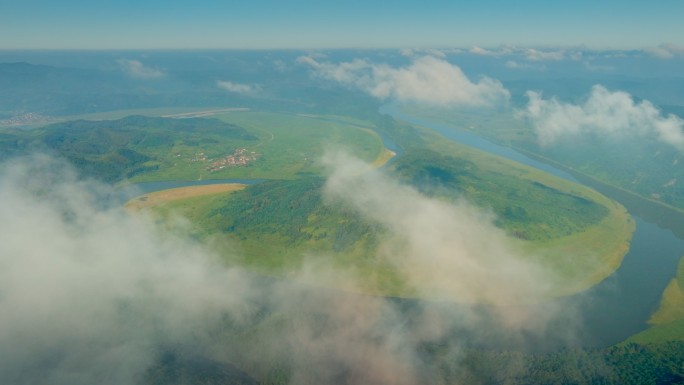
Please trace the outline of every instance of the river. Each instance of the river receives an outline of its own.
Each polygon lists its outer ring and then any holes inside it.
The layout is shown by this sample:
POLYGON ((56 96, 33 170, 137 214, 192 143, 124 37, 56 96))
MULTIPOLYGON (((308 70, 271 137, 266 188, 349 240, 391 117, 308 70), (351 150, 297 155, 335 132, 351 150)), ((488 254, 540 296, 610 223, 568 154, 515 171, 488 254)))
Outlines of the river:
POLYGON ((396 106, 387 104, 379 111, 396 119, 435 130, 448 138, 487 152, 531 166, 568 180, 584 184, 623 204, 635 220, 637 226, 629 250, 620 266, 611 276, 592 288, 576 295, 560 299, 544 306, 558 305, 564 308, 573 309, 572 319, 559 318, 551 321, 547 328, 550 332, 528 336, 526 343, 544 350, 573 346, 592 347, 604 347, 620 342, 647 327, 646 321, 657 307, 664 288, 675 275, 677 265, 684 252, 684 215, 634 195, 585 177, 533 158, 508 147, 501 146, 470 132, 461 131, 452 127, 402 113, 396 106), (572 337, 558 333, 557 329, 564 329, 573 328, 572 337))
MULTIPOLYGON (((586 291, 532 308, 526 307, 526 311, 545 316, 549 307, 573 310, 548 321, 545 332, 527 334, 522 341, 519 335, 507 336, 492 323, 488 332, 496 338, 473 337, 473 345, 496 348, 522 348, 526 350, 541 351, 554 350, 567 347, 601 347, 613 345, 646 328, 649 316, 657 307, 664 288, 674 276, 679 259, 684 253, 684 215, 628 193, 526 155, 510 148, 499 145, 477 135, 427 120, 406 115, 390 104, 381 108, 380 112, 409 123, 423 126, 437 131, 448 138, 478 149, 537 168, 562 178, 587 185, 623 204, 634 218, 637 225, 630 248, 618 270, 602 282, 586 291)), ((220 180, 140 183, 120 189, 119 201, 124 202, 135 196, 154 191, 184 186, 223 183, 255 184, 264 180, 226 179, 220 180)), ((399 307, 409 309, 415 306, 429 306, 429 302, 397 299, 399 307)), ((386 135, 381 135, 386 147, 400 154, 400 148, 386 135)), ((462 330, 462 336, 473 336, 473 329, 462 330)), ((454 307, 469 307, 455 303, 454 307)), ((483 329, 478 327, 477 333, 481 333, 483 329)), ((436 304, 439 308, 445 304, 436 304)))

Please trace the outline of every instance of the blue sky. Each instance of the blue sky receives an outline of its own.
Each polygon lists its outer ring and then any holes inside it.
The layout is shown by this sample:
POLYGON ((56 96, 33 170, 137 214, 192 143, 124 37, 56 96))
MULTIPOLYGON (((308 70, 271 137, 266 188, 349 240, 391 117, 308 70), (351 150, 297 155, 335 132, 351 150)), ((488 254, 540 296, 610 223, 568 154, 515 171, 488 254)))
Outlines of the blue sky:
POLYGON ((680 45, 684 43, 684 0, 661 0, 657 2, 623 0, 585 1, 512 1, 488 0, 467 2, 442 0, 403 1, 243 0, 239 1, 203 0, 100 1, 70 0, 62 2, 50 0, 0 0, 0 49, 53 48, 57 49, 234 48, 349 48, 456 47, 513 45, 524 46, 582 46, 601 49, 635 49, 667 43, 680 45))

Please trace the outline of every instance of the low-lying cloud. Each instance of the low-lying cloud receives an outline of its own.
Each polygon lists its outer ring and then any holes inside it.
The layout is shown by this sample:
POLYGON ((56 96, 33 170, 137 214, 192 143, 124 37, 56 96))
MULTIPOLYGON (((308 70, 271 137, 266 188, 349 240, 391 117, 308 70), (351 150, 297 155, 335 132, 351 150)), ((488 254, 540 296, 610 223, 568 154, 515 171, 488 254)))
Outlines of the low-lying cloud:
POLYGON ((502 55, 502 53, 498 51, 492 50, 487 49, 479 46, 473 46, 468 52, 472 54, 484 56, 498 56, 502 55))
MULTIPOLYGON (((225 266, 220 255, 141 216, 132 216, 110 200, 116 192, 109 186, 79 178, 68 164, 42 156, 5 162, 0 169, 0 384, 143 384, 148 367, 158 364, 160 353, 198 355, 239 368, 260 379, 286 376, 290 383, 422 384, 438 370, 425 361, 424 344, 439 342, 440 346, 455 354, 448 363, 454 368, 462 341, 451 333, 456 329, 485 340, 492 339, 492 325, 501 325, 510 332, 542 333, 547 318, 557 314, 557 309, 535 314, 510 306, 490 311, 415 302, 409 306, 389 299, 303 285, 295 281, 310 281, 306 275, 316 274, 355 285, 355 275, 335 265, 303 266, 290 282, 257 276, 239 268, 225 266)), ((424 288, 425 294, 439 292, 498 303, 542 296, 550 282, 544 270, 527 261, 493 224, 491 216, 463 202, 454 206, 427 198, 407 187, 401 186, 355 159, 333 154, 327 158, 332 174, 326 188, 328 198, 349 204, 364 215, 382 223, 395 235, 396 246, 387 243, 386 255, 411 284, 424 288)))
POLYGON ((544 51, 532 48, 528 48, 523 51, 523 53, 526 59, 532 61, 560 61, 565 59, 565 51, 560 50, 552 51, 544 51))
POLYGON ((149 222, 129 216, 121 208, 101 206, 113 192, 109 187, 80 180, 69 166, 44 157, 7 164, 0 175, 0 337, 0 382, 19 384, 130 384, 153 362, 157 350, 163 347, 208 342, 212 326, 217 326, 222 316, 238 318, 248 310, 249 281, 239 272, 220 269, 218 261, 196 244, 164 235, 149 222))
POLYGON ((651 103, 645 100, 637 102, 628 93, 620 91, 611 92, 601 85, 597 85, 592 88, 591 94, 583 104, 575 104, 562 102, 555 98, 544 99, 540 93, 532 91, 527 92, 529 101, 526 109, 520 115, 530 120, 535 127, 540 145, 549 145, 568 136, 591 133, 614 136, 634 136, 653 137, 678 149, 684 151, 684 120, 672 114, 665 116, 651 103))
POLYGON ((510 98, 510 94, 499 81, 483 76, 476 82, 471 81, 460 68, 438 57, 426 56, 415 58, 408 66, 397 68, 384 64, 377 64, 361 59, 337 64, 319 61, 309 56, 302 56, 298 61, 311 67, 316 75, 363 91, 381 100, 396 100, 402 102, 413 102, 443 107, 466 106, 493 106, 505 102, 510 98))
POLYGON ((479 46, 473 46, 468 52, 475 55, 495 57, 508 57, 512 60, 523 60, 532 62, 561 61, 568 59, 573 60, 580 60, 583 56, 581 51, 576 50, 556 49, 545 49, 529 48, 510 46, 505 46, 498 48, 487 49, 479 46))
POLYGON ((445 59, 447 56, 447 52, 450 52, 451 50, 446 51, 432 48, 415 48, 411 49, 404 49, 400 50, 400 55, 411 58, 415 57, 419 57, 427 55, 442 59, 445 59))
POLYGON ((148 66, 137 60, 121 59, 117 61, 122 70, 128 75, 135 78, 146 79, 150 79, 159 78, 165 76, 165 72, 160 69, 148 66))
POLYGON ((230 92, 240 94, 247 95, 251 95, 261 91, 261 87, 258 85, 245 84, 219 80, 217 82, 217 86, 222 89, 230 92))
POLYGON ((411 187, 400 184, 357 160, 341 154, 328 156, 326 161, 332 172, 326 186, 328 198, 340 200, 355 208, 358 212, 388 229, 391 236, 387 243, 379 248, 388 254, 383 256, 398 269, 403 279, 427 297, 446 298, 457 298, 462 301, 498 304, 533 302, 545 297, 553 288, 554 274, 535 263, 533 258, 522 252, 517 244, 502 230, 494 225, 494 215, 463 200, 455 204, 424 196, 411 187))
POLYGON ((652 56, 661 59, 671 59, 680 56, 684 55, 684 46, 682 46, 671 44, 660 44, 662 45, 651 47, 646 47, 643 51, 652 56))

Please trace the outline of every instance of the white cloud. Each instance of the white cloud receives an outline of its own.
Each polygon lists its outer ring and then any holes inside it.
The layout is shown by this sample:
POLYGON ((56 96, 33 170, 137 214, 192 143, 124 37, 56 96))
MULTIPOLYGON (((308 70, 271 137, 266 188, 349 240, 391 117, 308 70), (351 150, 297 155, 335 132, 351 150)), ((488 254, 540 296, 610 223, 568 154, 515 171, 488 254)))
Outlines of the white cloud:
POLYGON ((672 44, 663 44, 658 46, 645 48, 643 51, 657 58, 664 59, 670 59, 684 54, 684 46, 680 46, 672 44))
POLYGON ((464 53, 468 51, 460 48, 450 48, 448 49, 442 49, 442 53, 443 52, 446 54, 452 54, 456 55, 464 53))
POLYGON ((410 57, 414 56, 414 49, 406 48, 404 48, 399 51, 399 54, 406 57, 410 57))
POLYGON ((520 49, 513 46, 504 46, 494 49, 488 49, 478 46, 473 46, 468 52, 472 54, 484 56, 489 56, 498 57, 516 54, 520 49))
POLYGON ((494 215, 463 200, 455 204, 424 196, 410 186, 402 185, 359 161, 340 153, 327 155, 326 162, 332 171, 326 186, 326 192, 329 199, 343 201, 371 220, 380 223, 391 235, 380 247, 386 254, 379 257, 388 261, 400 272, 402 280, 421 290, 430 297, 457 298, 461 301, 506 304, 534 301, 544 297, 552 289, 555 275, 534 262, 534 258, 519 250, 519 244, 494 225, 494 215))
POLYGON ((523 54, 527 60, 534 61, 560 61, 565 59, 565 51, 543 51, 532 48, 528 48, 523 51, 523 54))
POLYGON ((471 53, 476 55, 498 57, 509 56, 515 58, 536 62, 547 61, 561 61, 567 58, 577 61, 582 59, 582 51, 576 51, 568 52, 565 50, 555 50, 517 47, 511 46, 504 46, 497 49, 486 49, 478 46, 474 46, 468 51, 471 53))
MULTIPOLYGON (((543 333, 546 318, 557 313, 544 306, 538 313, 506 306, 491 311, 477 307, 440 307, 418 302, 410 311, 410 322, 395 301, 377 296, 359 295, 340 290, 327 290, 282 280, 272 280, 224 265, 219 256, 185 235, 187 231, 172 232, 143 216, 131 216, 109 198, 116 193, 111 187, 80 179, 69 165, 41 156, 0 164, 0 380, 4 384, 138 384, 148 368, 158 363, 160 353, 199 356, 249 369, 255 376, 272 374, 273 367, 290 376, 291 383, 333 383, 337 382, 410 384, 430 382, 420 375, 425 343, 437 341, 454 352, 460 348, 460 339, 449 334, 456 327, 467 331, 470 338, 490 339, 494 323, 513 333, 543 333), (482 319, 494 322, 483 328, 482 319)), ((456 294, 498 303, 543 295, 551 277, 518 257, 501 232, 492 226, 490 216, 464 204, 452 206, 429 199, 378 174, 366 173, 370 167, 350 158, 331 159, 333 172, 327 187, 328 197, 347 203, 387 226, 406 247, 394 263, 415 284, 426 284, 425 271, 437 272, 433 280, 456 294)), ((309 281, 309 275, 359 288, 352 273, 318 255, 319 264, 303 266, 291 275, 293 281, 309 281)))
POLYGON ((250 94, 254 94, 262 90, 259 85, 255 85, 245 84, 219 80, 216 85, 220 88, 230 92, 249 95, 250 94))
POLYGON ((410 58, 423 55, 428 55, 443 59, 448 55, 442 50, 430 48, 415 48, 413 49, 404 49, 400 50, 400 55, 410 58))
POLYGON ((574 61, 581 61, 584 55, 582 51, 574 51, 569 54, 569 58, 574 61))
POLYGON ((628 93, 619 91, 612 92, 600 85, 596 85, 592 89, 591 95, 584 103, 579 105, 561 102, 555 98, 543 99, 540 93, 530 91, 526 92, 529 99, 527 108, 521 115, 530 119, 535 126, 540 144, 548 145, 566 136, 575 135, 592 132, 609 135, 628 135, 655 136, 658 140, 671 145, 680 150, 684 151, 684 120, 672 114, 665 116, 651 103, 645 100, 637 103, 628 93))
POLYGON ((434 57, 443 59, 447 57, 446 53, 440 50, 436 49, 423 49, 422 52, 429 55, 434 56, 434 57))
POLYGON ((118 62, 123 71, 132 77, 144 79, 148 79, 159 78, 165 76, 165 73, 161 69, 149 67, 145 65, 141 62, 137 60, 120 59, 118 62))
POLYGON ((488 50, 484 48, 477 46, 473 46, 469 51, 470 53, 478 55, 487 56, 498 56, 499 52, 488 50))
POLYGON ((361 59, 336 64, 320 62, 309 56, 298 57, 299 62, 311 66, 318 76, 360 89, 382 100, 392 99, 404 102, 414 102, 446 107, 451 106, 491 106, 509 100, 510 94, 499 81, 484 76, 478 82, 472 82, 459 67, 451 64, 444 60, 431 56, 425 56, 413 59, 412 63, 405 67, 395 68, 385 64, 377 64, 361 59))
POLYGON ((659 47, 653 47, 645 48, 644 51, 649 54, 655 57, 662 59, 670 59, 674 57, 674 54, 669 50, 661 46, 657 46, 659 47))

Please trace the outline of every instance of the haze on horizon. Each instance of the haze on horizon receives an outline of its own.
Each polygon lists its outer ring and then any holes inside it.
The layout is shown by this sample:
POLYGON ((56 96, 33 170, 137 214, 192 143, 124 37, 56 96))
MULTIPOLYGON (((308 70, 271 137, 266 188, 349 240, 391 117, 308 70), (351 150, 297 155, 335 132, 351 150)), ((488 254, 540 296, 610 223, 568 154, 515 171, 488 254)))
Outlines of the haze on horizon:
POLYGON ((598 3, 584 0, 567 3, 534 1, 506 2, 495 0, 468 3, 431 0, 418 3, 404 0, 370 2, 354 0, 341 3, 328 1, 297 0, 284 2, 270 0, 213 2, 207 0, 191 1, 186 0, 137 2, 129 0, 92 2, 81 0, 59 3, 42 0, 28 0, 20 2, 1 2, 3 11, 0 15, 0 49, 273 49, 446 47, 498 47, 504 45, 547 47, 552 46, 580 46, 592 49, 642 49, 666 44, 681 45, 684 28, 679 19, 684 12, 684 3, 674 0, 663 0, 656 5, 648 2, 611 0, 598 3))

